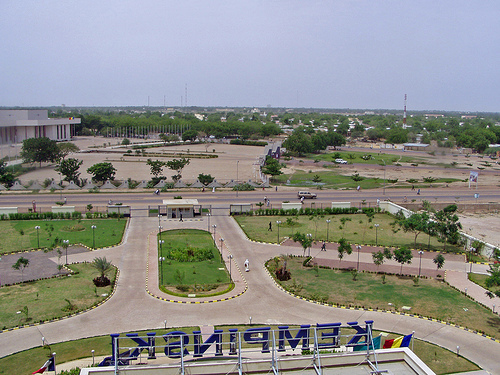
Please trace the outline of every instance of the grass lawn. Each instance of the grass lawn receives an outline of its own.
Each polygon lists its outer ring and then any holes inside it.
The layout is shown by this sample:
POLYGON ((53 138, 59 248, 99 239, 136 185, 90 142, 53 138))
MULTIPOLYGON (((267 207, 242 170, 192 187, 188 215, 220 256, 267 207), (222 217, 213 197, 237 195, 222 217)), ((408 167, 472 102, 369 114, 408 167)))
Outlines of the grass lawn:
MULTIPOLYGON (((187 290, 180 290, 189 288, 189 293, 194 293, 199 294, 205 292, 213 291, 218 288, 223 287, 225 290, 230 284, 229 274, 225 267, 225 263, 221 262, 219 249, 215 246, 213 239, 209 233, 203 230, 186 229, 163 231, 160 239, 164 241, 160 255, 166 259, 161 267, 163 275, 160 275, 160 283, 163 279, 163 285, 170 287, 185 286, 177 292, 187 292, 187 290), (189 252, 194 253, 196 249, 206 250, 209 255, 207 259, 198 261, 180 261, 173 255, 176 251, 184 253, 189 252)), ((172 288, 166 290, 172 291, 172 288)))
MULTIPOLYGON (((92 279, 100 275, 91 265, 82 263, 67 266, 77 273, 71 276, 67 276, 18 284, 10 286, 4 286, 0 288, 0 316, 1 328, 4 329, 65 316, 92 306, 106 298, 103 294, 110 295, 113 286, 95 288, 92 279), (19 312, 27 307, 28 315, 19 312)), ((109 280, 114 280, 116 273, 116 267, 113 271, 108 273, 109 280)))
POLYGON ((484 274, 468 273, 468 276, 469 280, 492 292, 493 293, 498 292, 496 293, 500 292, 500 288, 498 286, 494 287, 487 287, 486 284, 486 280, 491 276, 488 274, 484 274))
MULTIPOLYGON (((316 187, 328 189, 356 189, 358 185, 363 189, 374 189, 384 187, 384 178, 371 178, 363 177, 360 181, 356 181, 350 176, 338 174, 341 171, 338 166, 326 166, 334 169, 331 171, 320 171, 314 172, 310 171, 298 171, 292 174, 284 174, 273 178, 273 180, 281 184, 285 184, 293 186, 303 186, 316 187), (315 178, 317 182, 312 181, 315 178)), ((412 185, 416 188, 436 187, 440 185, 460 181, 459 179, 449 178, 439 178, 432 183, 421 181, 414 183, 409 183, 403 180, 399 180, 396 182, 385 181, 386 188, 408 188, 412 185)))
POLYGON ((0 254, 38 248, 52 247, 56 237, 62 240, 69 240, 69 244, 83 244, 89 247, 93 247, 95 237, 95 247, 97 248, 115 245, 121 241, 127 220, 122 218, 121 220, 113 219, 49 220, 38 220, 0 221, 0 238, 4 239, 0 243, 0 254), (36 226, 40 227, 37 234, 36 226), (92 225, 97 226, 93 231, 92 225))
MULTIPOLYGON (((350 243, 386 246, 403 246, 414 247, 414 235, 410 233, 405 233, 395 225, 394 230, 400 230, 395 233, 391 224, 395 220, 391 215, 383 213, 375 215, 371 223, 365 214, 341 215, 327 215, 310 219, 312 216, 302 215, 297 217, 289 216, 251 216, 239 215, 233 216, 249 238, 256 241, 274 243, 278 242, 278 232, 277 221, 281 221, 279 232, 279 240, 281 241, 286 237, 292 237, 295 232, 310 233, 316 241, 327 240, 333 242, 337 242, 343 237, 350 243), (341 221, 343 217, 350 219, 343 225, 341 221), (267 231, 271 220, 273 231, 267 231), (377 230, 373 224, 380 224, 377 230), (329 224, 325 220, 332 220, 329 224), (292 224, 288 221, 293 220, 292 224)), ((428 236, 422 232, 417 238, 417 248, 428 249, 428 236)), ((430 250, 442 250, 444 245, 431 236, 430 250)), ((458 252, 462 250, 447 244, 446 250, 458 252)))
MULTIPOLYGON (((19 374, 30 374, 41 366, 45 362, 52 352, 57 352, 56 363, 56 368, 58 363, 63 363, 83 358, 91 357, 91 350, 95 350, 95 356, 111 356, 111 337, 108 335, 77 340, 64 342, 43 347, 38 347, 14 354, 0 359, 0 374, 12 375, 19 374)), ((174 329, 154 329, 145 331, 135 331, 129 333, 139 333, 140 336, 146 336, 146 332, 156 331, 158 337, 174 329)), ((121 347, 134 347, 137 345, 131 340, 124 340, 119 342, 121 347)), ((196 330, 200 327, 184 327, 179 330, 181 330, 189 334, 196 330)), ((157 345, 160 345, 160 341, 157 341, 157 345)), ((121 336, 125 336, 124 332, 121 336)))
MULTIPOLYGON (((376 178, 365 178, 360 181, 354 181, 350 176, 346 176, 330 171, 308 172, 302 171, 298 171, 289 176, 285 174, 273 178, 273 180, 284 185, 290 179, 290 185, 295 186, 321 186, 322 188, 337 189, 355 189, 358 185, 363 189, 375 189, 383 186, 385 180, 376 178), (312 179, 316 176, 319 178, 318 183, 314 183, 312 179)), ((387 184, 388 188, 392 184, 387 184)))
MULTIPOLYGON (((57 363, 63 363, 83 358, 91 357, 91 350, 94 350, 96 356, 107 356, 111 355, 111 340, 109 335, 77 340, 54 344, 49 347, 41 347, 35 348, 11 355, 0 359, 0 374, 28 374, 37 369, 41 366, 52 352, 57 352, 57 363)), ((415 353, 421 359, 438 375, 463 371, 469 371, 478 370, 477 366, 462 357, 457 357, 455 353, 432 344, 427 343, 419 340, 414 340, 413 348, 415 353)), ((136 332, 141 336, 145 336, 147 332, 155 331, 158 337, 172 330, 156 329, 151 330, 136 332)), ((243 331, 251 327, 242 325, 240 326, 216 326, 215 329, 223 329, 226 333, 229 328, 236 328, 243 331)), ((181 327, 178 330, 191 334, 194 330, 199 330, 199 327, 181 327)), ((120 342, 121 348, 126 348, 128 344, 126 340, 120 342)), ((129 347, 134 347, 137 345, 130 341, 129 347)), ((391 334, 388 338, 393 338, 399 336, 391 334)), ((378 335, 379 331, 374 331, 374 336, 378 335)), ((224 347, 223 351, 227 352, 228 348, 224 347)), ((162 344, 157 340, 157 345, 162 344)), ((272 328, 277 329, 274 325, 272 328)))
POLYGON ((386 165, 391 165, 397 163, 421 163, 425 162, 425 159, 413 156, 397 155, 391 155, 375 152, 347 151, 336 151, 332 150, 331 152, 320 154, 311 154, 307 157, 316 160, 334 162, 338 158, 342 158, 350 163, 375 164, 383 165, 385 160, 386 165))
POLYGON ((335 304, 387 310, 394 310, 401 311, 402 306, 410 306, 412 314, 421 315, 434 318, 483 332, 493 337, 500 338, 500 318, 487 309, 481 306, 443 282, 432 279, 420 279, 417 287, 411 278, 386 275, 386 284, 382 284, 382 276, 371 273, 359 273, 357 281, 353 281, 351 273, 347 271, 318 268, 317 273, 312 267, 302 267, 303 258, 291 258, 288 264, 292 279, 282 283, 284 287, 295 293, 308 298, 325 301, 335 304))

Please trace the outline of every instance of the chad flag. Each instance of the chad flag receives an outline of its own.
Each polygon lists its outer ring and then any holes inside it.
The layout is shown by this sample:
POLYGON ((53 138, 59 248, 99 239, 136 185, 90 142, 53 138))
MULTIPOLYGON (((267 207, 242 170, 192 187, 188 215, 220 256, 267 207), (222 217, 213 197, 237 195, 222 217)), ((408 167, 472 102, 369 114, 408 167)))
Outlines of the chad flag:
POLYGON ((399 337, 394 339, 386 340, 383 346, 384 350, 386 348, 390 348, 409 347, 412 337, 412 333, 408 335, 399 337))

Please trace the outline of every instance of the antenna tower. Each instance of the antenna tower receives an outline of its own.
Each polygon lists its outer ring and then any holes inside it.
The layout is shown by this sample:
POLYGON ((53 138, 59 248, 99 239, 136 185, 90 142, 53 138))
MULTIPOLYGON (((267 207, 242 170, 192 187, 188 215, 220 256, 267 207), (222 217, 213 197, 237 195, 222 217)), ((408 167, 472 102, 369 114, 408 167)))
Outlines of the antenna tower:
POLYGON ((403 128, 406 128, 407 114, 407 94, 405 94, 404 99, 404 106, 403 123, 403 128))

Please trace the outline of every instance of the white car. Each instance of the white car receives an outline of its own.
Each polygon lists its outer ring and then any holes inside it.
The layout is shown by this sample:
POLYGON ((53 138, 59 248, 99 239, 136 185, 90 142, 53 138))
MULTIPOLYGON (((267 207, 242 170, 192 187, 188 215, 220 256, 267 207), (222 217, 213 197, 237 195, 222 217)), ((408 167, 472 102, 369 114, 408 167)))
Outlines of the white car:
POLYGON ((335 158, 335 163, 340 164, 347 164, 349 163, 345 160, 340 158, 336 159, 335 158))

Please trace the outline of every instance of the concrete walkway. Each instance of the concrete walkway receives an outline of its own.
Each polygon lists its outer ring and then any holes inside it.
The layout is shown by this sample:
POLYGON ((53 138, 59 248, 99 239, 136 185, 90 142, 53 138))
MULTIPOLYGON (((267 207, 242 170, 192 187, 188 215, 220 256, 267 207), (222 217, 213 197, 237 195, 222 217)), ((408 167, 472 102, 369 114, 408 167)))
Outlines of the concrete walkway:
MULTIPOLYGON (((225 261, 229 252, 233 255, 233 264, 241 268, 246 259, 250 260, 250 272, 236 273, 237 288, 220 302, 206 303, 174 303, 162 301, 151 293, 171 300, 170 296, 160 295, 157 280, 156 234, 158 226, 158 218, 136 217, 131 220, 124 243, 114 248, 98 250, 90 253, 71 254, 69 262, 88 261, 97 256, 105 256, 120 269, 116 292, 104 305, 80 315, 61 321, 0 333, 0 357, 40 345, 42 336, 50 343, 58 342, 118 332, 161 329, 166 319, 168 328, 194 325, 247 324, 251 320, 253 324, 306 324, 374 320, 375 329, 407 334, 414 331, 417 338, 445 347, 453 351, 460 345, 460 353, 491 373, 500 373, 500 363, 497 359, 500 344, 485 337, 448 325, 428 320, 402 315, 379 312, 333 308, 311 303, 296 298, 278 289, 263 267, 264 262, 271 257, 284 253, 302 255, 302 248, 294 246, 255 243, 247 240, 242 231, 233 219, 227 216, 212 216, 211 224, 217 224, 216 243, 220 243, 220 236, 224 237, 223 248, 225 261), (245 281, 248 289, 243 288, 245 281)), ((164 230, 172 228, 193 228, 208 229, 207 221, 161 221, 164 230)), ((449 267, 463 269, 451 271, 465 274, 465 267, 450 261, 449 267)), ((362 258, 367 263, 372 262, 371 256, 367 251, 362 258)), ((479 295, 485 293, 471 288, 469 294, 479 295)), ((422 268, 427 268, 431 261, 422 259, 422 268)), ((335 253, 327 250, 328 256, 334 257, 335 253)))

